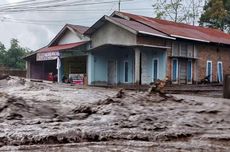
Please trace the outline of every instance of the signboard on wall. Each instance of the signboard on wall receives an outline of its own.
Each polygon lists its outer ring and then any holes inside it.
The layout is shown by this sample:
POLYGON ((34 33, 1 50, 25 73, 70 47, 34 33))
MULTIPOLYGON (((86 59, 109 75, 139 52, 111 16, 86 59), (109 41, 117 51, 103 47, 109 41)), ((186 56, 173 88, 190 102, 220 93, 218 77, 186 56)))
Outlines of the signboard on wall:
POLYGON ((37 61, 43 61, 52 60, 56 60, 59 55, 60 57, 60 53, 58 52, 43 52, 41 53, 37 53, 36 58, 37 61))
POLYGON ((69 74, 69 78, 72 82, 73 84, 82 85, 84 84, 84 74, 69 74))

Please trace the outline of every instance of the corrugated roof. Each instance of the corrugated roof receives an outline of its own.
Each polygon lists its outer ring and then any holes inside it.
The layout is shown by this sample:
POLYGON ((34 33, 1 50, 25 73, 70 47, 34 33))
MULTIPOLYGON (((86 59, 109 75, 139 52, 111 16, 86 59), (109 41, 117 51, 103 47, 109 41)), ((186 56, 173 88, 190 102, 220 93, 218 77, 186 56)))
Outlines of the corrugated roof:
POLYGON ((121 24, 134 30, 138 32, 139 33, 145 34, 149 34, 150 36, 150 34, 159 36, 163 37, 167 37, 168 35, 158 31, 150 27, 135 21, 131 21, 118 18, 114 17, 107 17, 115 21, 116 22, 121 24))
POLYGON ((59 32, 51 41, 48 45, 49 46, 53 46, 57 45, 57 40, 58 42, 68 29, 71 29, 77 33, 84 35, 82 34, 90 27, 87 27, 79 25, 66 24, 59 32))
POLYGON ((198 26, 194 26, 186 24, 181 23, 177 23, 170 21, 158 19, 137 15, 132 14, 123 12, 116 12, 112 14, 114 15, 112 16, 119 16, 125 19, 129 18, 129 19, 146 25, 154 29, 174 37, 188 39, 200 41, 217 43, 230 44, 230 35, 216 29, 206 28, 198 26))
POLYGON ((172 39, 172 37, 170 37, 166 34, 162 32, 156 30, 150 27, 138 22, 134 21, 127 20, 115 17, 104 16, 99 20, 84 33, 86 35, 90 35, 96 31, 100 28, 107 22, 111 22, 116 25, 126 29, 135 34, 144 34, 157 36, 161 37, 168 38, 172 39))
POLYGON ((89 27, 79 25, 67 24, 67 26, 71 27, 73 29, 78 32, 82 34, 86 31, 87 31, 89 27))
POLYGON ((87 43, 89 41, 81 41, 83 42, 72 43, 60 45, 48 47, 42 48, 37 51, 37 53, 49 52, 62 51, 74 48, 82 45, 87 43))

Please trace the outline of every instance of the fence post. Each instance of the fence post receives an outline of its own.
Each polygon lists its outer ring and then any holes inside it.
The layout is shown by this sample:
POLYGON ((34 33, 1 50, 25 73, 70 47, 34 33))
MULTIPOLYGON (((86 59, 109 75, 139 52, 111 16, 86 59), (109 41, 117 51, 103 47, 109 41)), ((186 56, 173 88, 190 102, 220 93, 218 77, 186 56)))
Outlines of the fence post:
POLYGON ((223 97, 226 98, 230 99, 230 74, 226 74, 228 75, 225 75, 224 80, 223 95, 223 97))

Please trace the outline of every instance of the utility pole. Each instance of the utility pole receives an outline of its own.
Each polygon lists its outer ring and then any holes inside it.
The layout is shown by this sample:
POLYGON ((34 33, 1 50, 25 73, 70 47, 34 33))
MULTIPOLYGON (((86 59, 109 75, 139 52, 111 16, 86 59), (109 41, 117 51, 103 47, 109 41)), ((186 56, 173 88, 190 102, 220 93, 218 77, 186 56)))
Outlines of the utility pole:
MULTIPOLYGON (((196 13, 195 8, 195 4, 194 0, 192 0, 192 9, 193 17, 192 15, 193 19, 193 27, 195 25, 196 13)), ((199 8, 198 7, 198 9, 199 9, 199 8)))
POLYGON ((120 13, 121 7, 121 0, 119 0, 118 5, 118 10, 120 13))

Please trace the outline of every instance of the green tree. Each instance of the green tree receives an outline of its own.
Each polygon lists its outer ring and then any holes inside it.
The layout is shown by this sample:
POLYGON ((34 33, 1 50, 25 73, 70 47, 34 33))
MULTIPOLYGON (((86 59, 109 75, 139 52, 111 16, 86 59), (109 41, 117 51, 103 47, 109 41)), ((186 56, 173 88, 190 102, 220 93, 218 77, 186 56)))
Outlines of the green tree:
POLYGON ((184 12, 184 18, 186 23, 194 25, 197 23, 198 23, 201 13, 203 9, 204 4, 204 0, 187 0, 185 3, 185 7, 186 5, 184 12))
POLYGON ((224 6, 226 10, 228 15, 226 17, 226 25, 225 28, 226 26, 226 31, 230 32, 230 0, 223 0, 224 6))
POLYGON ((168 19, 173 21, 176 22, 181 22, 183 17, 180 15, 183 10, 183 7, 182 0, 159 0, 153 4, 153 8, 154 8, 156 14, 156 18, 163 19, 169 18, 168 19))
POLYGON ((4 57, 5 59, 4 64, 6 67, 18 69, 25 69, 25 61, 21 58, 24 57, 28 52, 28 50, 24 48, 22 48, 19 44, 18 40, 16 39, 12 39, 11 42, 10 48, 6 51, 4 57))
POLYGON ((153 5, 154 11, 156 15, 155 17, 157 18, 170 20, 176 22, 182 22, 195 25, 194 24, 197 22, 200 15, 201 10, 203 3, 204 0, 158 0, 154 0, 153 5))
POLYGON ((226 31, 230 32, 229 27, 230 29, 230 0, 209 0, 205 5, 204 7, 204 11, 201 16, 200 19, 200 25, 203 26, 220 29, 220 30, 225 31, 226 31))
POLYGON ((0 65, 3 65, 4 67, 5 63, 6 49, 4 45, 0 42, 0 65))

